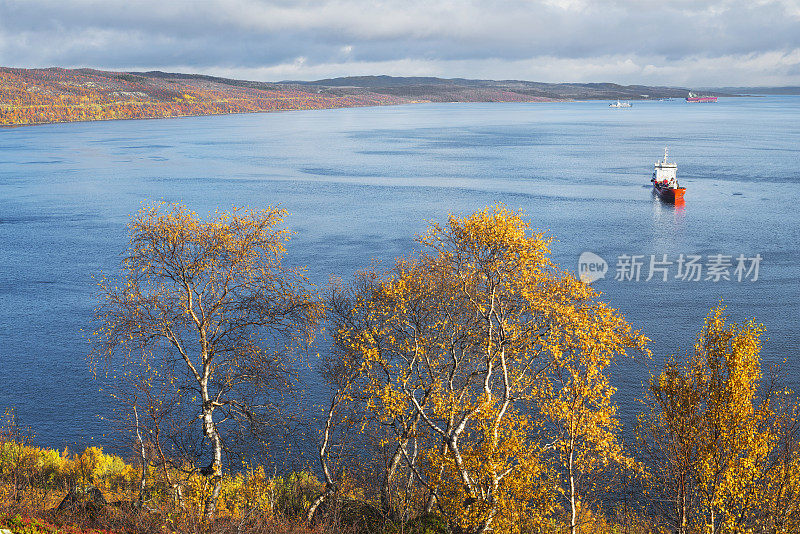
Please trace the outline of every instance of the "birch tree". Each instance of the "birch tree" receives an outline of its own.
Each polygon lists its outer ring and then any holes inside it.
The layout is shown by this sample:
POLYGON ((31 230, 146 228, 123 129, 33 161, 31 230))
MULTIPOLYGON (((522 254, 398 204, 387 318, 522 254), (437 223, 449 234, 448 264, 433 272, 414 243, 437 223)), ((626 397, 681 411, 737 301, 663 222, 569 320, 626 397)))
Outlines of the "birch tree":
POLYGON ((712 534, 725 530, 736 531, 749 516, 746 510, 748 494, 758 482, 761 467, 768 459, 774 440, 771 432, 763 424, 772 417, 769 402, 759 403, 758 389, 761 381, 760 352, 763 327, 752 320, 741 324, 728 322, 723 305, 711 310, 696 342, 693 369, 699 383, 703 401, 698 448, 697 484, 702 510, 705 514, 705 528, 712 534))
MULTIPOLYGON (((426 460, 414 469, 420 482, 430 493, 430 500, 461 529, 471 533, 519 531, 521 518, 541 519, 553 510, 553 489, 544 451, 555 446, 536 413, 542 410, 542 397, 549 386, 553 367, 567 363, 566 353, 594 366, 574 369, 581 377, 596 377, 609 358, 645 341, 620 316, 597 301, 597 294, 572 276, 559 270, 549 259, 549 238, 534 232, 520 214, 498 206, 462 218, 451 216, 446 225, 434 225, 419 239, 424 250, 413 260, 401 260, 384 276, 372 276, 375 281, 354 303, 351 315, 367 317, 360 323, 339 322, 336 334, 345 354, 357 354, 364 363, 370 407, 385 422, 397 424, 396 450, 407 463, 408 435, 425 436, 415 442, 426 448, 419 455, 426 460)), ((588 398, 602 393, 599 403, 606 407, 609 387, 600 392, 589 388, 581 393, 588 398)), ((581 409, 591 411, 594 405, 587 401, 581 409)), ((588 421, 580 429, 587 433, 588 421)))
POLYGON ((152 205, 141 210, 129 223, 130 245, 118 277, 100 282, 101 303, 96 311, 97 330, 94 335, 93 365, 99 369, 105 361, 113 368, 131 361, 153 361, 153 366, 168 374, 161 382, 170 384, 184 409, 184 443, 192 443, 190 432, 198 432, 202 464, 197 470, 208 479, 210 489, 202 509, 206 520, 213 519, 221 487, 225 443, 246 432, 258 433, 266 429, 265 422, 281 417, 276 399, 287 392, 293 379, 292 361, 296 348, 310 341, 311 326, 321 310, 300 270, 285 268, 281 262, 290 233, 281 226, 285 211, 272 208, 259 211, 236 209, 203 220, 183 206, 152 205))
POLYGON ((641 450, 656 482, 656 490, 674 507, 666 513, 674 519, 677 534, 688 534, 696 503, 695 478, 697 468, 699 439, 701 430, 702 396, 697 378, 688 366, 673 358, 668 361, 660 375, 651 377, 645 401, 650 410, 639 415, 638 436, 642 445, 641 450))
MULTIPOLYGON (((570 349, 560 353, 549 371, 550 376, 543 387, 543 393, 539 398, 539 413, 546 423, 547 433, 552 458, 563 478, 561 489, 566 501, 569 514, 569 531, 574 534, 580 530, 582 511, 589 509, 590 498, 608 492, 609 476, 617 466, 631 471, 636 463, 624 450, 620 438, 620 427, 612 397, 615 391, 604 372, 616 353, 624 352, 625 337, 615 340, 590 328, 582 333, 577 332, 566 346, 570 349)), ((602 308, 594 312, 602 316, 604 310, 610 325, 616 320, 613 314, 602 308)))
POLYGON ((682 362, 672 358, 660 375, 651 379, 648 399, 652 411, 642 418, 646 448, 654 465, 653 471, 675 504, 677 532, 684 533, 699 530, 712 534, 723 532, 780 532, 797 521, 797 407, 790 392, 777 387, 774 379, 763 383, 760 360, 762 326, 751 320, 742 323, 730 322, 722 305, 710 311, 696 340, 693 352, 682 362))

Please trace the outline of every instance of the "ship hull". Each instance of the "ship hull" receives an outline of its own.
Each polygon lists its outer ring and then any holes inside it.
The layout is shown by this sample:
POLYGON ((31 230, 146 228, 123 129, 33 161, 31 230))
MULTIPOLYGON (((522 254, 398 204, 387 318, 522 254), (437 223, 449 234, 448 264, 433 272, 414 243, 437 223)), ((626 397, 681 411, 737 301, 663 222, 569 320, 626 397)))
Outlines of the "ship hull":
POLYGON ((717 97, 713 96, 707 97, 687 97, 685 100, 690 103, 710 103, 717 102, 717 97))
POLYGON ((678 202, 682 200, 685 194, 686 188, 674 188, 664 187, 654 184, 654 190, 663 201, 670 202, 678 202))

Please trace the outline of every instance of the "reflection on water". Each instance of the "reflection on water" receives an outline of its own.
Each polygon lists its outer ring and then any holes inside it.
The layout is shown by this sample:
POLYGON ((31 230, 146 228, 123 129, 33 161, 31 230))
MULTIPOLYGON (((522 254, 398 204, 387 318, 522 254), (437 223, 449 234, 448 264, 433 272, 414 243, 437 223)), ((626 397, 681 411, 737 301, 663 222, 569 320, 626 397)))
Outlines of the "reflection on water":
POLYGON ((653 219, 656 224, 671 221, 676 227, 684 220, 686 207, 686 202, 685 198, 676 199, 674 202, 665 201, 659 196, 657 192, 652 191, 653 207, 653 219))

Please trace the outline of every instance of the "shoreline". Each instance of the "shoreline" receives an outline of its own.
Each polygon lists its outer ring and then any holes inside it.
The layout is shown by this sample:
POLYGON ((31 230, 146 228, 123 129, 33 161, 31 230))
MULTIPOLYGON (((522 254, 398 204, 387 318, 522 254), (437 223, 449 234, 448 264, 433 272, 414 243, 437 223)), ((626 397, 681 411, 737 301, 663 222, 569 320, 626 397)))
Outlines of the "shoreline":
POLYGON ((223 113, 202 113, 168 116, 110 118, 104 118, 69 120, 34 122, 22 124, 0 124, 0 129, 7 129, 42 126, 58 124, 85 123, 141 120, 139 121, 154 120, 163 120, 182 119, 198 117, 208 117, 267 113, 276 113, 310 111, 320 111, 344 109, 371 108, 394 107, 425 104, 493 104, 516 103, 542 104, 572 102, 602 101, 606 99, 546 99, 548 100, 512 101, 460 101, 444 102, 422 101, 396 102, 381 104, 347 105, 341 106, 296 108, 292 109, 271 109, 227 112, 223 113))
MULTIPOLYGON (((206 117, 268 113, 276 113, 310 111, 320 111, 345 109, 394 107, 425 104, 509 104, 513 103, 522 104, 542 104, 580 102, 601 102, 615 100, 608 98, 593 98, 561 99, 551 98, 549 99, 525 100, 514 100, 500 101, 496 100, 476 101, 449 101, 445 102, 427 101, 394 102, 322 107, 314 107, 279 109, 270 109, 226 112, 222 113, 190 113, 182 115, 142 117, 110 118, 103 118, 51 121, 35 122, 20 124, 0 124, 0 129, 7 129, 62 124, 122 121, 142 120, 160 120, 183 119, 197 117, 206 117)), ((794 96, 792 95, 732 95, 722 98, 741 98, 745 97, 758 98, 773 96, 794 96)), ((662 99, 649 98, 651 99, 628 99, 625 101, 642 102, 658 102, 662 99)))
MULTIPOLYGON (((515 80, 482 80, 376 76, 336 78, 309 82, 260 82, 191 74, 154 72, 119 72, 90 69, 24 69, 0 67, 0 127, 14 127, 76 122, 142 119, 162 119, 286 111, 302 111, 426 103, 535 103, 585 101, 642 101, 684 97, 691 89, 676 87, 631 85, 609 83, 550 83, 515 80)), ((714 96, 730 96, 717 92, 714 96)))

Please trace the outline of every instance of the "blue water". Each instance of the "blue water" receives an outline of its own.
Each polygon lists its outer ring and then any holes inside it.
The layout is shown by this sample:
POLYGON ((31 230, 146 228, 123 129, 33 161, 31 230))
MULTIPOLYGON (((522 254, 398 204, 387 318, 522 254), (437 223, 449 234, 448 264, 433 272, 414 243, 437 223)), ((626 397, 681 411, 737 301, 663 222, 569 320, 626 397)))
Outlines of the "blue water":
MULTIPOLYGON (((579 253, 590 250, 609 262, 607 278, 594 283, 604 297, 653 340, 654 361, 689 348, 707 310, 723 297, 735 319, 753 316, 765 324, 764 364, 785 362, 790 383, 798 387, 800 269, 798 199, 800 152, 800 97, 722 99, 717 104, 691 105, 680 101, 636 103, 632 109, 609 109, 606 102, 542 104, 443 104, 159 120, 64 124, 0 130, 0 408, 14 406, 42 445, 80 447, 104 439, 108 425, 97 416, 108 412, 110 404, 88 372, 86 336, 96 298, 92 274, 115 273, 126 246, 126 222, 146 201, 183 202, 200 214, 236 206, 262 207, 276 203, 291 212, 285 223, 296 233, 290 244, 287 263, 307 266, 310 278, 322 285, 333 275, 348 278, 375 259, 388 266, 392 258, 415 251, 414 234, 424 230, 429 221, 443 221, 448 213, 464 214, 498 202, 524 210, 534 226, 554 235, 553 256, 565 269, 576 270, 579 253), (677 260, 679 254, 763 256, 757 281, 644 282, 651 253, 677 260), (678 165, 679 179, 688 189, 684 207, 661 204, 648 187, 653 164, 667 144, 678 165), (645 255, 641 282, 613 280, 618 255, 645 255)), ((652 364, 622 361, 612 372, 624 418, 631 418, 652 364)))

